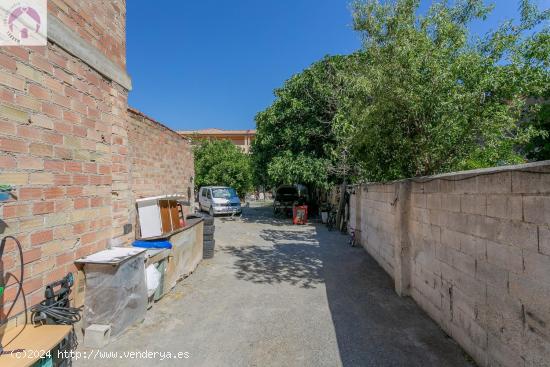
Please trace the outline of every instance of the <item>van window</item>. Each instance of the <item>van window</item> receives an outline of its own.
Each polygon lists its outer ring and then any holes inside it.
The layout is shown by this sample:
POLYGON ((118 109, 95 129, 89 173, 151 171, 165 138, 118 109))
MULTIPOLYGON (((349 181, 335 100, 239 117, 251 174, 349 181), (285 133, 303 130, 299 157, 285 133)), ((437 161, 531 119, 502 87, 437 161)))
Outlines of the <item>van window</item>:
POLYGON ((207 198, 210 199, 211 199, 211 192, 208 188, 206 191, 207 191, 207 198))
POLYGON ((206 197, 206 192, 207 190, 203 188, 201 191, 202 191, 202 196, 205 197, 206 197))

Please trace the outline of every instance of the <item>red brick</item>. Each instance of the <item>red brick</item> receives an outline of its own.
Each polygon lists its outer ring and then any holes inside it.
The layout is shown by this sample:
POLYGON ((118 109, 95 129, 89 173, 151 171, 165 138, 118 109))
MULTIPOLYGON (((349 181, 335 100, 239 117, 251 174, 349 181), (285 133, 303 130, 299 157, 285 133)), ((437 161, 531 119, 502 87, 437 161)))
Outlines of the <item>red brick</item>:
POLYGON ((46 200, 55 199, 59 198, 64 197, 65 193, 64 189, 60 187, 53 187, 45 189, 44 190, 44 196, 46 200))
POLYGON ((83 172, 88 173, 92 173, 96 174, 97 172, 97 164, 95 163, 84 163, 83 166, 83 172))
POLYGON ((69 253, 64 253, 56 256, 56 265, 59 266, 67 265, 68 264, 73 263, 74 259, 74 253, 72 252, 67 252, 69 253))
POLYGON ((68 172, 82 172, 82 164, 78 162, 67 161, 66 163, 65 161, 65 171, 68 172))
POLYGON ((56 118, 61 119, 62 115, 62 111, 60 107, 56 105, 49 103, 45 102, 43 103, 42 104, 42 112, 47 115, 56 118))
POLYGON ((29 94, 34 97, 40 99, 45 100, 49 100, 50 98, 50 92, 46 89, 38 85, 34 84, 29 84, 28 89, 29 94))
POLYGON ((88 176, 84 175, 73 175, 73 183, 76 185, 86 185, 89 183, 89 179, 88 176))
POLYGON ((64 159, 72 159, 73 155, 72 151, 69 149, 64 148, 60 147, 54 147, 54 156, 55 158, 64 159))
POLYGON ((33 206, 33 213, 34 215, 41 214, 45 214, 54 212, 54 203, 52 202, 38 202, 40 203, 35 203, 33 206))
POLYGON ((73 203, 72 201, 67 199, 68 200, 60 200, 55 202, 55 212, 64 212, 71 209, 73 207, 73 203))
POLYGON ((94 197, 95 198, 91 198, 91 207, 99 207, 103 205, 103 200, 102 198, 94 197))
POLYGON ((97 240, 97 236, 96 232, 90 232, 92 233, 87 233, 82 236, 81 239, 81 243, 84 245, 95 242, 97 240))
POLYGON ((73 234, 81 234, 85 232, 86 232, 88 227, 86 222, 80 222, 82 223, 74 224, 73 227, 73 234))
POLYGON ((30 209, 30 205, 22 204, 17 204, 13 205, 5 205, 3 208, 3 217, 7 219, 10 218, 16 218, 28 216, 31 214, 30 209))
POLYGON ((0 84, 2 84, 11 88, 21 90, 19 91, 24 91, 26 83, 24 79, 20 79, 6 72, 0 72, 0 84))
POLYGON ((89 199, 87 198, 78 198, 74 200, 74 207, 75 209, 79 209, 88 208, 89 206, 89 199))
POLYGON ((68 61, 65 57, 58 54, 54 52, 50 52, 49 55, 49 60, 55 64, 61 67, 66 69, 67 67, 68 61))
POLYGON ((63 137, 61 134, 53 133, 48 133, 44 132, 42 135, 42 140, 47 143, 54 145, 61 145, 63 142, 63 137))
POLYGON ((16 124, 8 121, 0 120, 0 133, 2 133, 12 135, 16 135, 16 124))
POLYGON ((20 200, 25 200, 40 199, 42 196, 42 189, 38 188, 22 188, 19 190, 19 194, 18 196, 20 200))
POLYGON ((5 102, 12 103, 13 105, 15 96, 14 92, 5 88, 1 88, 0 91, 0 100, 5 102))
POLYGON ((39 158, 27 157, 19 157, 17 161, 18 168, 23 169, 27 169, 42 170, 44 166, 44 160, 39 158))
POLYGON ((87 130, 85 127, 81 126, 73 126, 73 134, 80 137, 86 137, 87 135, 87 130))
POLYGON ((0 66, 5 69, 12 70, 10 71, 15 71, 16 69, 16 61, 13 59, 3 54, 0 54, 0 66))
POLYGON ((8 53, 11 54, 16 57, 23 61, 29 61, 29 51, 23 47, 17 46, 3 46, 2 49, 8 53))
POLYGON ((52 96, 51 100, 56 104, 57 104, 66 108, 70 108, 70 98, 64 96, 60 96, 60 95, 54 93, 52 96))
POLYGON ((13 157, 5 155, 0 155, 0 168, 14 168, 16 165, 16 161, 13 157))
POLYGON ((68 274, 67 273, 65 266, 60 266, 58 265, 55 270, 46 274, 44 281, 46 284, 54 282, 61 279, 68 274))
POLYGON ((23 138, 34 140, 40 140, 41 138, 41 131, 33 127, 27 126, 18 126, 17 131, 17 133, 18 137, 23 138))
POLYGON ((54 184, 60 186, 71 185, 72 181, 72 179, 71 175, 63 174, 55 174, 54 177, 54 184))
POLYGON ((15 104, 32 110, 38 111, 41 109, 41 105, 40 101, 34 98, 28 96, 17 94, 15 100, 15 104))
POLYGON ((53 73, 53 67, 48 60, 48 59, 37 53, 33 53, 31 56, 31 65, 35 66, 37 68, 47 72, 51 74, 53 73))
POLYGON ((36 248, 23 252, 23 262, 25 265, 29 263, 33 262, 39 259, 40 259, 42 252, 40 248, 36 248))
POLYGON ((111 166, 109 165, 100 165, 99 168, 99 173, 102 174, 111 174, 111 166))
POLYGON ((70 186, 72 187, 68 187, 66 191, 67 191, 67 196, 70 197, 75 197, 82 196, 83 192, 83 188, 82 187, 74 186, 70 186))
POLYGON ((44 82, 44 86, 48 89, 60 95, 62 95, 64 90, 64 86, 61 82, 46 75, 43 76, 44 82))
POLYGON ((0 138, 0 150, 5 151, 21 153, 25 153, 28 152, 28 146, 26 142, 21 140, 16 140, 4 138, 0 138))
POLYGON ((77 259, 80 258, 84 257, 88 255, 89 255, 95 251, 95 249, 94 245, 85 245, 87 246, 82 246, 76 251, 76 255, 75 255, 77 259))
POLYGON ((80 115, 76 113, 73 111, 64 111, 63 114, 63 120, 73 123, 80 123, 81 119, 80 115))
POLYGON ((36 143, 31 143, 29 147, 29 152, 34 155, 41 156, 46 156, 50 157, 53 156, 53 146, 48 144, 36 143))
POLYGON ((56 172, 64 172, 64 168, 65 166, 64 161, 54 160, 45 160, 44 165, 45 170, 56 172))
MULTIPOLYGON (((66 226, 56 227, 54 229, 54 240, 58 240, 67 238, 72 236, 72 226, 70 225, 64 225, 66 226)), ((59 206, 65 206, 65 203, 63 203, 59 206)), ((58 206, 58 201, 57 203, 56 201, 56 206, 58 206)))
POLYGON ((43 286, 43 281, 42 277, 36 277, 32 279, 25 279, 23 286, 23 292, 28 299, 28 295, 34 291, 35 291, 43 286))
POLYGON ((67 134, 71 134, 72 132, 72 125, 64 123, 59 122, 55 122, 54 125, 55 130, 61 133, 67 134))
POLYGON ((33 246, 45 243, 53 240, 53 231, 51 230, 45 230, 47 231, 42 231, 34 233, 31 236, 31 245, 33 246))

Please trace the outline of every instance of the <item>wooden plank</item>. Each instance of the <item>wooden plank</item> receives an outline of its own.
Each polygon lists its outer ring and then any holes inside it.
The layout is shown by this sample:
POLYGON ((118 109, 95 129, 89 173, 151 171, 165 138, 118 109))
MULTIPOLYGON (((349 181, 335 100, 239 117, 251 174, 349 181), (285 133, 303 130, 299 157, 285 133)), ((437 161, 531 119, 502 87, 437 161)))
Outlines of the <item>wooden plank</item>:
POLYGON ((162 234, 172 232, 172 225, 170 217, 170 213, 169 204, 168 200, 159 200, 160 213, 162 225, 162 234))
POLYGON ((0 338, 0 344, 3 348, 5 353, 11 351, 22 350, 18 359, 15 354, 4 354, 0 356, 0 366, 5 367, 28 367, 40 359, 40 356, 54 348, 69 334, 72 329, 71 325, 47 325, 37 326, 29 324, 22 327, 18 327, 7 332, 0 338))
POLYGON ((180 212, 178 207, 179 207, 178 203, 174 200, 170 200, 169 202, 172 226, 172 230, 174 230, 178 229, 182 227, 180 220, 180 212))

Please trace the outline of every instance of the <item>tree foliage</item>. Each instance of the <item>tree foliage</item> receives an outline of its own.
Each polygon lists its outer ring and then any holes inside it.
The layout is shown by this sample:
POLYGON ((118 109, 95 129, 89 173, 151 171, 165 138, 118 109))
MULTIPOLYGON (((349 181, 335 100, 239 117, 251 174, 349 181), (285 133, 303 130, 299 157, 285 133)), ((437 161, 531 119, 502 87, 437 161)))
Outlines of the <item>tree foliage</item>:
POLYGON ((532 124, 519 124, 528 98, 548 74, 548 70, 536 70, 521 58, 521 47, 527 42, 525 32, 538 24, 544 17, 526 2, 522 1, 522 19, 519 25, 508 22, 484 38, 472 41, 468 33, 468 26, 473 20, 484 19, 491 10, 480 0, 455 1, 452 7, 445 2, 435 3, 425 16, 418 15, 419 0, 399 0, 383 4, 376 0, 357 1, 354 6, 355 27, 363 36, 367 60, 368 82, 365 86, 371 99, 356 110, 355 120, 360 132, 355 140, 355 153, 360 157, 368 179, 381 180, 424 175, 448 171, 514 163, 525 161, 516 148, 541 134, 532 124))
POLYGON ((198 189, 202 186, 230 186, 237 190, 238 195, 242 197, 253 188, 253 181, 251 164, 249 155, 243 152, 228 140, 203 140, 194 150, 195 172, 195 183, 198 189))
POLYGON ((253 158, 257 176, 263 184, 302 183, 325 187, 341 179, 339 173, 352 164, 343 158, 343 145, 339 145, 339 130, 334 128, 339 121, 343 125, 344 118, 341 112, 349 100, 350 89, 347 84, 347 80, 351 74, 351 70, 360 65, 360 53, 346 56, 335 56, 327 57, 286 81, 283 86, 275 91, 276 100, 270 107, 256 116, 257 135, 253 145, 253 158))
POLYGON ((362 35, 364 47, 354 54, 327 57, 286 81, 282 87, 276 90, 274 104, 256 116, 258 133, 253 146, 254 175, 263 183, 282 183, 301 182, 323 187, 359 178, 380 181, 459 170, 524 162, 527 159, 546 159, 550 153, 548 107, 550 78, 549 73, 550 39, 547 22, 550 12, 540 12, 527 0, 520 0, 520 20, 505 22, 496 30, 474 39, 469 32, 469 26, 474 21, 484 20, 492 9, 481 0, 436 1, 424 15, 419 10, 420 0, 357 0, 352 6, 355 29, 362 35))

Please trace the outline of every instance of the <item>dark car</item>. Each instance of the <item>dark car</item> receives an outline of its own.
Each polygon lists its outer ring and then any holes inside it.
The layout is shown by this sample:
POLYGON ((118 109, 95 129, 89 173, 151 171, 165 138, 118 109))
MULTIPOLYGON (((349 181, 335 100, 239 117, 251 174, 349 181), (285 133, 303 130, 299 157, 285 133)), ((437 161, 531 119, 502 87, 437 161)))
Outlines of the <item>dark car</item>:
POLYGON ((306 186, 298 184, 293 185, 281 185, 275 190, 275 194, 273 208, 275 215, 280 214, 285 214, 288 216, 292 214, 292 210, 294 205, 301 205, 307 203, 309 198, 308 190, 306 186))

